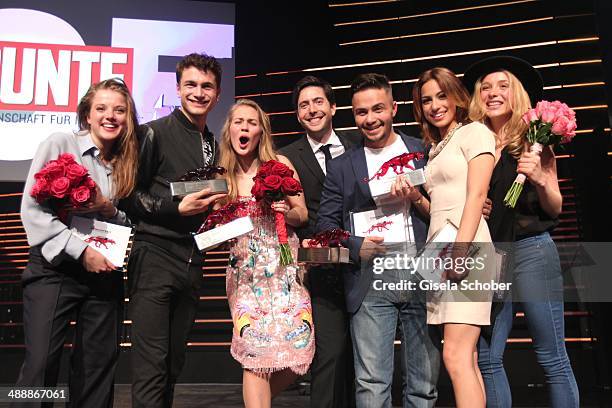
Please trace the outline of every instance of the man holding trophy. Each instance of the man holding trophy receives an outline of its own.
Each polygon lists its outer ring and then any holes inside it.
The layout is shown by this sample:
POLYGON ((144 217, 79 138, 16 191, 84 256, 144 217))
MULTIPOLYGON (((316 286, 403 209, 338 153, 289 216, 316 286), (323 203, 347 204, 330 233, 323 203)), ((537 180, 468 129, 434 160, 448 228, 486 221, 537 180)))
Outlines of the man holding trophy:
POLYGON ((178 181, 190 180, 189 176, 211 173, 218 160, 218 148, 213 136, 206 126, 207 116, 217 103, 220 94, 221 66, 215 58, 204 54, 189 54, 176 65, 177 90, 181 103, 180 109, 176 109, 169 115, 144 125, 139 162, 139 171, 136 190, 122 205, 138 222, 128 269, 130 281, 129 306, 132 348, 132 407, 167 407, 172 405, 174 385, 184 365, 187 336, 192 326, 198 302, 198 291, 201 284, 203 257, 196 247, 191 233, 199 228, 203 220, 203 215, 215 201, 225 196, 224 189, 214 181, 204 188, 202 182, 178 181), (172 191, 183 192, 177 200, 172 191), (198 190, 193 192, 194 183, 198 190))
MULTIPOLYGON (((404 379, 404 406, 434 406, 437 396, 436 386, 440 361, 439 351, 427 331, 425 303, 412 291, 379 291, 374 288, 374 275, 368 255, 385 252, 384 244, 398 244, 404 248, 414 248, 414 244, 424 244, 427 235, 426 212, 418 208, 422 201, 418 190, 414 195, 414 201, 393 199, 391 193, 397 186, 397 179, 408 176, 413 185, 422 182, 423 150, 420 140, 393 130, 393 121, 397 108, 388 79, 380 74, 364 74, 357 77, 351 85, 352 108, 356 124, 363 137, 362 145, 329 162, 321 199, 316 230, 323 231, 339 228, 352 231, 346 242, 352 263, 344 267, 344 284, 347 310, 349 314, 355 363, 356 389, 356 402, 358 407, 381 406, 391 405, 391 387, 393 372, 394 342, 398 317, 401 323, 402 344, 401 348, 404 379)), ((392 270, 375 279, 397 279, 392 270)))

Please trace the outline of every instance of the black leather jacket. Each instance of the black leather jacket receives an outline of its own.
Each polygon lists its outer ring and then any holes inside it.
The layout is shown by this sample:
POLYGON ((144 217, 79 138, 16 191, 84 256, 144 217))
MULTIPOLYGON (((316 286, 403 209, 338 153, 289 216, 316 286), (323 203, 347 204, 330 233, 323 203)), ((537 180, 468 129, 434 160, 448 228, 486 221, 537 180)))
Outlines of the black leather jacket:
POLYGON ((181 216, 178 211, 178 201, 171 198, 169 183, 178 180, 185 172, 204 166, 203 142, 211 144, 214 164, 218 162, 218 146, 211 132, 206 128, 203 135, 178 108, 169 115, 140 126, 141 142, 137 185, 134 192, 120 203, 120 207, 128 213, 132 218, 137 220, 135 239, 152 242, 168 249, 177 245, 191 250, 193 246, 193 239, 190 234, 198 229, 206 215, 181 216))

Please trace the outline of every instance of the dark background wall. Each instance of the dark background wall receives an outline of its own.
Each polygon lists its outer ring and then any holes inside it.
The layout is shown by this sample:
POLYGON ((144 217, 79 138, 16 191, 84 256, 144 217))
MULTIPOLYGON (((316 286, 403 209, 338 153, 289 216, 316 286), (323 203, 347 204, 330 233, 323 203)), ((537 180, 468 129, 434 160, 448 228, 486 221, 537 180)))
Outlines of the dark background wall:
POLYGON ((236 75, 260 74, 311 67, 320 64, 334 64, 342 59, 334 30, 331 13, 327 2, 319 0, 307 1, 259 1, 237 0, 236 5, 236 75))

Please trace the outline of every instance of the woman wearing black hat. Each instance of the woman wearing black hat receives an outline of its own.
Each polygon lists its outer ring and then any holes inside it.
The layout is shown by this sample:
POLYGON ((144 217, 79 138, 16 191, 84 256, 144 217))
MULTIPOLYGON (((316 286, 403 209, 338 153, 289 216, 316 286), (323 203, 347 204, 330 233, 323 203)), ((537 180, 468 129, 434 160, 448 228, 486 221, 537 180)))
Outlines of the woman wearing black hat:
POLYGON ((535 102, 541 98, 542 81, 537 71, 527 62, 513 57, 492 57, 476 63, 466 71, 464 81, 473 94, 470 106, 470 119, 485 123, 496 135, 495 167, 491 181, 489 196, 493 202, 489 225, 494 242, 514 242, 512 275, 507 279, 512 281, 512 301, 498 305, 491 330, 481 336, 479 343, 479 365, 485 384, 488 407, 512 407, 510 389, 503 365, 503 356, 507 339, 511 330, 515 306, 522 305, 539 363, 544 370, 550 393, 551 407, 579 407, 579 393, 565 347, 563 301, 563 281, 557 249, 549 233, 557 224, 562 202, 557 176, 555 157, 551 147, 545 147, 541 155, 529 152, 526 137, 527 125, 522 121, 522 116, 535 102), (503 199, 518 172, 524 174, 528 181, 515 209, 504 207, 503 199))

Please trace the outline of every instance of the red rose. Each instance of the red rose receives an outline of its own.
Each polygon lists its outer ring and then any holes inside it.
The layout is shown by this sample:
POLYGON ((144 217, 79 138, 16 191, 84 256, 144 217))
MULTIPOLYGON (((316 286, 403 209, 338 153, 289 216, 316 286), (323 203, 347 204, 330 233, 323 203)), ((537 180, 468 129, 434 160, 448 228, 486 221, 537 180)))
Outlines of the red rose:
POLYGON ((50 188, 51 195, 56 198, 64 198, 70 187, 70 180, 66 177, 62 177, 64 176, 52 180, 50 188))
MULTIPOLYGON (((49 196, 48 185, 37 182, 32 188, 30 195, 40 204, 41 204, 49 198, 49 196)), ((43 182, 46 183, 46 182, 43 178, 43 182)))
POLYGON ((47 180, 52 181, 65 175, 65 170, 64 165, 56 160, 51 160, 53 161, 48 162, 39 173, 44 173, 44 176, 47 180))
POLYGON ((282 189, 283 193, 289 196, 291 196, 296 195, 302 191, 302 187, 299 181, 295 179, 292 177, 286 177, 282 179, 282 189))
POLYGON ((286 165, 280 162, 275 161, 273 164, 271 171, 272 174, 277 175, 281 177, 292 177, 294 172, 286 165))
POLYGON ((83 178, 88 174, 88 170, 83 166, 76 163, 73 163, 66 166, 66 176, 71 182, 73 186, 78 185, 83 178))
POLYGON ((252 188, 251 186, 251 195, 257 199, 257 200, 261 199, 262 194, 261 187, 261 183, 259 180, 255 179, 255 185, 254 183, 252 188))
POLYGON ((258 175, 260 175, 260 174, 264 176, 270 174, 275 161, 274 160, 270 160, 261 164, 258 170, 258 175))
POLYGON ((37 180, 46 180, 47 173, 45 169, 44 168, 42 169, 34 175, 34 178, 37 180))
POLYGON ((30 192, 30 195, 34 198, 38 200, 39 195, 40 197, 41 191, 40 185, 38 182, 34 184, 30 192))
POLYGON ((91 190, 95 190, 96 186, 96 184, 91 177, 86 177, 82 184, 83 185, 87 187, 91 190))
POLYGON ((277 175, 270 175, 265 177, 262 184, 268 190, 276 190, 280 189, 281 186, 283 182, 283 178, 277 175))
POLYGON ((57 161, 65 166, 67 166, 71 164, 76 163, 73 155, 68 153, 64 153, 59 155, 57 161))
POLYGON ((78 207, 83 205, 85 203, 91 198, 91 194, 90 189, 86 186, 80 186, 73 189, 70 195, 70 199, 73 205, 78 207))
POLYGON ((251 190, 251 193, 253 197, 257 200, 259 200, 263 199, 264 195, 264 190, 262 185, 260 181, 256 180, 251 190))
POLYGON ((42 203, 49 198, 50 192, 50 188, 49 183, 46 178, 42 177, 43 178, 38 178, 36 182, 32 188, 30 195, 35 198, 38 203, 42 203))

